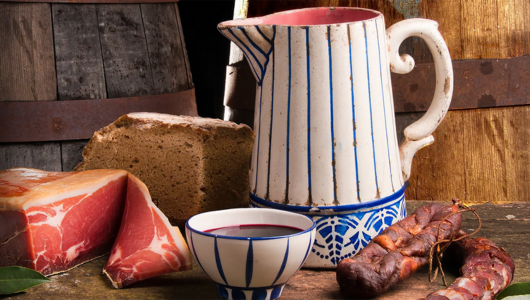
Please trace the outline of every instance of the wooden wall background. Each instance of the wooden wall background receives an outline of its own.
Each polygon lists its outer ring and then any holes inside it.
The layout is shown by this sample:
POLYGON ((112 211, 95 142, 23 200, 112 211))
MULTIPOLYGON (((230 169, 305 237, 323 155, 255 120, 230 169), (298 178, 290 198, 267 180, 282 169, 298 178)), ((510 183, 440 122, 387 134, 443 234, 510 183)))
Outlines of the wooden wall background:
MULTIPOLYGON (((119 17, 119 11, 111 12, 109 6, 101 5, 68 6, 70 13, 58 15, 59 8, 69 4, 20 4, 0 3, 0 41, 14 39, 12 43, 0 42, 0 101, 15 100, 61 100, 77 97, 81 98, 114 97, 133 86, 143 87, 147 90, 156 90, 154 82, 167 76, 157 76, 157 68, 170 68, 148 60, 159 51, 163 57, 164 48, 158 48, 154 45, 161 37, 152 35, 148 48, 136 52, 137 60, 146 62, 151 71, 131 80, 138 83, 126 86, 112 85, 112 79, 133 75, 126 70, 132 65, 124 65, 120 76, 102 79, 101 70, 112 73, 112 61, 128 53, 120 54, 128 49, 118 47, 117 52, 103 58, 104 43, 114 42, 110 31, 108 39, 97 39, 98 32, 96 20, 107 17, 109 21, 131 35, 132 40, 148 35, 148 20, 154 16, 169 26, 179 25, 170 5, 157 11, 150 10, 149 4, 120 5, 120 10, 144 21, 142 30, 134 30, 134 23, 127 23, 119 17), (94 38, 92 50, 79 52, 81 48, 72 47, 80 36, 94 38), (72 77, 68 70, 80 69, 80 62, 84 62, 86 73, 82 80, 72 77), (53 43, 62 33, 75 39, 70 44, 53 43), (82 19, 87 25, 71 26, 72 18, 82 19), (65 83, 72 79, 77 89, 65 89, 65 83), (87 85, 87 77, 99 83, 87 85), (71 49, 61 52, 68 44, 71 49), (118 17, 111 18, 105 11, 118 17), (57 54, 57 65, 52 61, 57 54), (18 90, 14 95, 10 90, 18 90)), ((407 191, 407 199, 442 200, 458 197, 468 202, 497 202, 530 201, 530 148, 530 105, 482 109, 452 110, 434 133, 435 144, 418 151, 412 167, 412 174, 407 191)), ((405 18, 420 17, 436 20, 447 43, 453 60, 521 57, 530 54, 530 0, 293 0, 289 1, 250 0, 249 16, 266 14, 281 10, 319 6, 353 6, 370 8, 383 11, 388 26, 405 18)), ((182 17, 185 36, 197 90, 199 115, 221 118, 224 65, 228 60, 228 41, 219 35, 211 19, 213 15, 221 21, 231 19, 234 0, 221 1, 183 1, 178 4, 189 9, 182 17), (208 55, 208 47, 218 47, 218 55, 208 55), (200 93, 209 93, 201 104, 200 93), (212 64, 222 61, 220 71, 212 64), (208 41, 213 36, 214 46, 208 41)), ((0 144, 0 169, 15 166, 31 166, 49 170, 69 170, 78 163, 84 141, 0 144)), ((411 54, 418 64, 431 62, 430 54, 421 40, 411 38, 404 43, 402 51, 411 54)), ((401 113, 396 116, 398 127, 402 129, 420 117, 423 113, 401 113)), ((190 86, 191 76, 184 80, 168 75, 179 84, 190 86)))
MULTIPOLYGON (((447 200, 456 197, 468 203, 530 201, 530 115, 530 106, 513 106, 482 109, 451 110, 434 134, 435 144, 418 151, 412 166, 412 173, 406 193, 407 199, 430 200, 447 200)), ((511 58, 530 54, 530 1, 526 0, 326 0, 276 1, 250 0, 248 16, 257 16, 288 9, 321 6, 345 6, 371 8, 384 13, 387 27, 404 19, 417 17, 435 20, 439 23, 439 29, 446 41, 453 60, 511 58)), ((432 58, 423 40, 411 37, 402 46, 401 51, 412 55, 418 64, 433 62, 432 58)), ((397 113, 396 120, 401 131, 424 113, 397 113)))
MULTIPOLYGON (((0 101, 50 101, 115 98, 169 93, 187 90, 193 86, 177 3, 153 4, 106 4, 0 3, 0 80, 0 101)), ((70 171, 82 160, 81 154, 87 140, 28 143, 0 143, 0 170, 12 167, 29 167, 52 171, 70 171)))

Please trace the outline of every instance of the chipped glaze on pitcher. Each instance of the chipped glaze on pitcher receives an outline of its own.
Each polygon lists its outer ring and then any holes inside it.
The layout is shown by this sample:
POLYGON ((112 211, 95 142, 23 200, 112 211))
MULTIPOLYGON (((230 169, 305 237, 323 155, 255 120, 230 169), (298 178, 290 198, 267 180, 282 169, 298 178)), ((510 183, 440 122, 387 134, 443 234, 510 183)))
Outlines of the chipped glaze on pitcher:
POLYGON ((394 25, 385 32, 384 16, 379 12, 367 9, 337 7, 301 9, 274 14, 268 16, 220 23, 217 29, 242 49, 257 80, 254 129, 256 136, 252 157, 250 178, 252 206, 275 208, 311 215, 317 223, 317 239, 305 267, 333 268, 342 259, 354 255, 382 230, 405 216, 404 182, 408 179, 413 155, 420 148, 433 142, 432 133, 444 117, 451 99, 453 78, 449 53, 434 21, 419 19, 405 20, 394 25), (399 56, 398 49, 402 41, 411 35, 424 38, 434 57, 437 82, 433 103, 424 116, 405 130, 405 142, 398 147, 390 77, 390 72, 409 73, 415 65, 409 55, 399 56))

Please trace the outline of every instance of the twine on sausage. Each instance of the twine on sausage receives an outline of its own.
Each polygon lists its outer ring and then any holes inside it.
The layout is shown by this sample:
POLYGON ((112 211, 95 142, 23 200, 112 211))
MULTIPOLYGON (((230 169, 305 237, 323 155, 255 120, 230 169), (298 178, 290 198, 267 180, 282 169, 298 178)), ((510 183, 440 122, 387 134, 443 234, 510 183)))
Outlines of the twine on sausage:
POLYGON ((443 257, 443 252, 448 248, 451 243, 471 236, 475 234, 480 230, 481 226, 481 219, 475 209, 468 206, 463 203, 458 199, 453 199, 453 202, 457 204, 461 209, 448 215, 444 218, 443 218, 438 226, 437 240, 430 249, 429 256, 429 280, 432 284, 432 282, 437 279, 438 271, 440 271, 444 285, 447 287, 448 286, 447 282, 442 266, 441 261, 443 257), (440 235, 441 225, 450 217, 456 214, 461 214, 470 210, 477 218, 479 223, 477 229, 469 234, 465 234, 455 239, 456 232, 452 234, 450 238, 446 240, 440 240, 440 235), (436 266, 433 272, 433 264, 435 258, 436 260, 436 266))

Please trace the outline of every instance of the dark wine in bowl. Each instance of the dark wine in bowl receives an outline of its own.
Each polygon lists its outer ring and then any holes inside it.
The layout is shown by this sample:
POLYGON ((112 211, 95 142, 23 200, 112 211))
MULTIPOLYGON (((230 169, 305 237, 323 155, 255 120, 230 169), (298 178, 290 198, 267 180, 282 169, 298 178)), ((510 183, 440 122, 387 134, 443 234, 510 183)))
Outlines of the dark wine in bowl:
POLYGON ((227 236, 238 237, 267 237, 282 236, 294 234, 304 231, 299 228, 281 225, 259 224, 244 224, 212 229, 204 231, 211 234, 227 236))

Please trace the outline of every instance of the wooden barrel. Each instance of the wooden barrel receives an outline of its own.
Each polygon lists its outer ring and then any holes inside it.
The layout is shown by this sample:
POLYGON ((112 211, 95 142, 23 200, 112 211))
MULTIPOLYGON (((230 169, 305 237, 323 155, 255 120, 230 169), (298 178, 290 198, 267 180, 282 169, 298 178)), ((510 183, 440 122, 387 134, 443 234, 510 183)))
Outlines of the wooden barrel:
MULTIPOLYGON (((442 35, 445 39, 452 57, 455 76, 454 91, 451 109, 440 126, 434 133, 435 143, 419 151, 414 159, 406 195, 407 199, 430 200, 449 200, 454 197, 470 203, 530 201, 530 185, 526 184, 530 176, 530 126, 530 62, 530 16, 530 3, 525 0, 501 0, 494 2, 486 0, 452 0, 448 1, 426 0, 394 0, 386 1, 364 0, 321 0, 275 1, 249 0, 248 17, 260 16, 289 9, 320 6, 342 6, 361 7, 379 10, 384 14, 387 27, 404 19, 420 17, 437 21, 442 35)), ((403 44, 400 51, 413 55, 417 67, 409 74, 392 76, 398 134, 402 134, 405 127, 421 117, 431 101, 435 82, 431 55, 425 43, 418 38, 409 38, 403 44)))
POLYGON ((167 3, 127 3, 120 0, 92 1, 78 0, 82 4, 59 3, 14 3, 0 2, 0 131, 0 170, 12 167, 29 167, 52 171, 70 171, 80 162, 83 148, 94 132, 107 125, 121 115, 134 111, 150 111, 175 114, 197 115, 194 92, 177 3, 173 0, 167 3))

